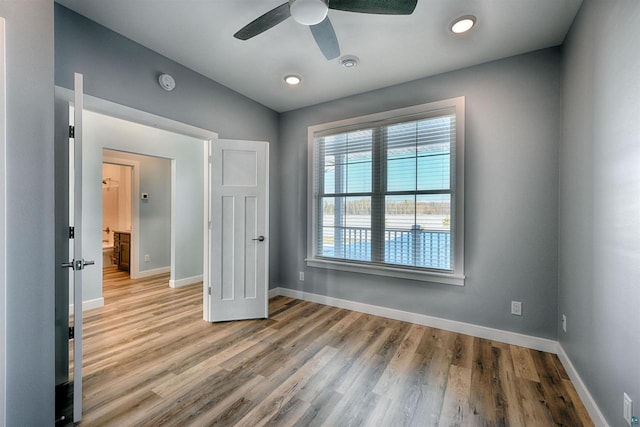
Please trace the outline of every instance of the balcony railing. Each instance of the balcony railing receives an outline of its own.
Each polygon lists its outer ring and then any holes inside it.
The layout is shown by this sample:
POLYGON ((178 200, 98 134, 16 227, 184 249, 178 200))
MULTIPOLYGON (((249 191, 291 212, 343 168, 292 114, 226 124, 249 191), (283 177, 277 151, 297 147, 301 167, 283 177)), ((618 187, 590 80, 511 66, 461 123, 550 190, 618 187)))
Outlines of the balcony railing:
MULTIPOLYGON (((387 228, 384 232, 384 262, 390 264, 404 265, 446 270, 451 270, 451 234, 449 230, 431 230, 416 228, 410 230, 404 229, 391 229, 387 228)), ((336 258, 363 261, 372 261, 372 248, 371 229, 363 227, 326 227, 323 234, 322 251, 322 256, 336 258)))

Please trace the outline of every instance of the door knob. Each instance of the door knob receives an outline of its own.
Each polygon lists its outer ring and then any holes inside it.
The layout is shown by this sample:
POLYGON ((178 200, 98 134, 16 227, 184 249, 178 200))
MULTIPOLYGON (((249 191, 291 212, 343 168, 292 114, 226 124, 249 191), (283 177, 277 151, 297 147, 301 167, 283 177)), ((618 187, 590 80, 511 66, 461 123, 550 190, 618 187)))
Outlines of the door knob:
POLYGON ((74 270, 74 271, 79 270, 83 270, 85 266, 92 265, 96 264, 94 260, 86 261, 83 258, 82 260, 73 260, 70 262, 66 262, 61 264, 61 268, 70 268, 74 270))
POLYGON ((252 239, 252 240, 261 242, 265 240, 265 237, 261 235, 262 236, 260 236, 257 238, 252 239))

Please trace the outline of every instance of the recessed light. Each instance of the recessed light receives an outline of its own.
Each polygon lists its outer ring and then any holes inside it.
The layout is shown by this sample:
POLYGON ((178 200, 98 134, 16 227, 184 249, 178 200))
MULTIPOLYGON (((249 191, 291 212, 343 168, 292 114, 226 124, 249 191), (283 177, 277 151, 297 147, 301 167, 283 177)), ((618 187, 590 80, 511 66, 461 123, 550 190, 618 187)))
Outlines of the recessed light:
POLYGON ((340 58, 339 57, 339 62, 343 67, 348 68, 352 68, 356 67, 359 63, 359 59, 355 56, 351 55, 347 55, 340 58))
POLYGON ((289 85, 293 86, 297 85, 301 83, 302 79, 300 76, 296 75, 288 75, 284 77, 284 81, 289 85))
POLYGON ((468 31, 475 25, 476 21, 476 17, 472 15, 467 15, 458 18, 451 23, 449 27, 450 31, 456 34, 460 34, 464 33, 468 31))

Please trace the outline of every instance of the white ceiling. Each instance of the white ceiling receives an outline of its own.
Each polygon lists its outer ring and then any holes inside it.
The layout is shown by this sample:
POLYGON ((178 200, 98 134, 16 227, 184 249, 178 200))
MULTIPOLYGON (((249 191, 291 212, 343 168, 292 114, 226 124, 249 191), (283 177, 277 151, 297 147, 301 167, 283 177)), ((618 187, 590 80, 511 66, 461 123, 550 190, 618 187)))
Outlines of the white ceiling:
POLYGON ((278 0, 55 0, 63 5, 181 64, 277 111, 282 112, 514 55, 561 44, 583 0, 419 0, 415 12, 409 16, 387 16, 360 14, 331 10, 329 14, 339 41, 342 55, 356 55, 360 60, 359 67, 347 70, 335 60, 327 61, 316 45, 308 28, 289 19, 264 33, 246 41, 237 40, 232 35, 255 18, 284 2, 278 0), (457 17, 470 14, 477 16, 477 26, 465 36, 455 36, 448 31, 448 24, 457 17), (303 84, 289 88, 282 80, 288 72, 303 76, 303 84))

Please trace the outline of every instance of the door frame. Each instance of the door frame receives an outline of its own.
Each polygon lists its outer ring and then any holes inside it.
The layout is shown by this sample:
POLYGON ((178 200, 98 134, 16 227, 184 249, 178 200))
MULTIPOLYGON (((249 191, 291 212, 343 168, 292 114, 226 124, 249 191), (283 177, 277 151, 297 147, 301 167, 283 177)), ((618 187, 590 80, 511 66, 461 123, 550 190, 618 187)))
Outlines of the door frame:
MULTIPOLYGON (((218 134, 210 130, 200 128, 150 113, 85 94, 84 99, 84 109, 115 118, 167 131, 202 140, 203 152, 205 188, 208 192, 208 186, 206 182, 208 178, 208 146, 210 142, 218 139, 218 134)), ((206 267, 206 262, 203 266, 203 320, 209 321, 208 308, 210 302, 208 296, 207 282, 204 278, 206 267)), ((74 91, 55 85, 55 97, 73 103, 74 97, 74 91)), ((203 233, 208 233, 208 210, 206 201, 209 193, 203 193, 205 210, 204 214, 203 233)), ((172 160, 172 188, 174 179, 175 160, 172 160)), ((172 214, 172 228, 174 216, 172 214)))
MULTIPOLYGON (((5 418, 6 360, 6 319, 6 303, 5 299, 6 291, 6 238, 5 231, 6 203, 5 184, 0 187, 0 423, 4 422, 5 418)), ((0 179, 2 183, 6 183, 6 161, 5 157, 6 129, 6 84, 5 49, 5 21, 4 17, 0 17, 0 179)))
MULTIPOLYGON (((132 160, 117 157, 109 155, 105 156, 104 151, 107 150, 113 152, 118 150, 103 148, 102 164, 111 164, 131 168, 131 198, 130 203, 131 227, 130 258, 130 275, 133 280, 139 278, 139 255, 138 251, 140 222, 139 213, 139 199, 135 196, 139 193, 140 183, 140 162, 132 160)), ((104 207, 103 205, 102 215, 104 223, 104 207)), ((171 242, 173 247, 175 242, 171 242)))

